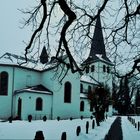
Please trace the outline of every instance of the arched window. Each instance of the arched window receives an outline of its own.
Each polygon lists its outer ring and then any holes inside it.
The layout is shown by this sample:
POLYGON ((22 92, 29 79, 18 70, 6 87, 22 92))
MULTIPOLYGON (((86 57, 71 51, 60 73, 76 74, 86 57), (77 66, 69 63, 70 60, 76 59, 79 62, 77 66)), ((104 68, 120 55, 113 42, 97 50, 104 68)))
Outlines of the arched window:
POLYGON ((90 110, 92 113, 93 109, 93 105, 94 104, 90 103, 90 110))
POLYGON ((93 64, 91 67, 91 72, 94 72, 95 70, 95 66, 93 64))
POLYGON ((0 78, 0 95, 8 95, 8 73, 4 71, 2 73, 1 71, 0 78))
POLYGON ((43 102, 41 98, 40 97, 36 99, 36 109, 37 111, 41 111, 43 107, 43 102))
POLYGON ((89 66, 87 66, 86 69, 86 73, 89 73, 89 66))
POLYGON ((83 90, 83 84, 80 84, 80 91, 82 94, 83 90))
POLYGON ((91 91, 91 86, 89 84, 88 89, 88 93, 92 92, 91 91))
POLYGON ((107 69, 107 73, 110 73, 110 67, 108 65, 107 69))
POLYGON ((106 67, 107 66, 103 65, 103 72, 106 72, 106 67))
POLYGON ((84 111, 84 101, 81 101, 80 104, 80 111, 84 111))
POLYGON ((67 103, 71 103, 71 87, 72 89, 71 84, 70 82, 66 82, 64 86, 64 102, 67 103))

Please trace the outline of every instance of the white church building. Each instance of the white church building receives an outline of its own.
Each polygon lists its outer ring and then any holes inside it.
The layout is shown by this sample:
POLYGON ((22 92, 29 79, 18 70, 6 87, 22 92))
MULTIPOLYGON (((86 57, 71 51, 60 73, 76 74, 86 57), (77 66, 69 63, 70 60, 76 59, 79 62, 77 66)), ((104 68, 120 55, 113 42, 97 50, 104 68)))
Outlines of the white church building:
MULTIPOLYGON (((56 65, 59 63, 55 60, 51 60, 47 65, 42 64, 38 64, 43 66, 38 69, 38 66, 33 68, 26 66, 21 66, 17 64, 13 63, 13 59, 22 59, 22 57, 8 53, 7 53, 0 58, 0 119, 8 119, 11 115, 14 119, 17 116, 24 120, 27 120, 28 116, 32 115, 33 119, 42 119, 44 115, 49 119, 56 119, 58 116, 62 119, 71 118, 69 117, 78 118, 81 116, 86 117, 90 117, 93 111, 87 98, 88 91, 92 88, 95 88, 99 83, 103 83, 108 85, 112 90, 112 73, 111 73, 113 65, 106 55, 106 53, 101 26, 100 16, 96 22, 95 30, 91 44, 91 48, 90 50, 89 57, 83 62, 82 66, 86 65, 86 69, 81 74, 77 72, 73 74, 70 69, 65 76, 66 70, 64 64, 56 65)), ((68 62, 67 56, 65 55, 61 58, 68 62)))

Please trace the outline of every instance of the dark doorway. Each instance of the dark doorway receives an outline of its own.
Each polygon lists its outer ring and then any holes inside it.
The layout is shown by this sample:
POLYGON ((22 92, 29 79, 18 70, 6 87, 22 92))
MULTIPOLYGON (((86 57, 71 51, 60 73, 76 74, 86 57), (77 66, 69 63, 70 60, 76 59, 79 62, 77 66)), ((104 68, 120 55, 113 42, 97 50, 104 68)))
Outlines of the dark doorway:
POLYGON ((18 100, 18 118, 21 119, 21 115, 22 103, 22 99, 20 97, 18 100))

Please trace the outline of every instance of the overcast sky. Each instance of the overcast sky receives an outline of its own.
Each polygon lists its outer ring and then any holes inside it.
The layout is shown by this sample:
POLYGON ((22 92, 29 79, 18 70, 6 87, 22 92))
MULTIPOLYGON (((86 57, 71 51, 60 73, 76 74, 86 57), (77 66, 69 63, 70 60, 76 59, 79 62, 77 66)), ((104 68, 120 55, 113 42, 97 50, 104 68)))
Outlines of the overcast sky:
POLYGON ((23 9, 32 7, 37 4, 35 4, 35 0, 8 0, 10 1, 1 0, 0 3, 0 20, 1 18, 0 25, 0 56, 7 52, 14 53, 14 54, 23 55, 24 51, 24 50, 26 46, 23 42, 23 41, 27 42, 30 38, 31 34, 31 32, 28 28, 24 29, 19 28, 23 25, 20 22, 24 16, 18 9, 23 9))
POLYGON ((25 45, 22 40, 27 41, 28 36, 29 38, 28 32, 26 29, 22 29, 18 28, 23 25, 20 24, 21 19, 22 21, 23 14, 17 9, 21 9, 31 6, 29 5, 34 5, 34 0, 12 0, 4 1, 6 0, 1 0, 0 3, 0 38, 0 56, 6 52, 14 53, 18 53, 19 54, 24 52, 25 45))

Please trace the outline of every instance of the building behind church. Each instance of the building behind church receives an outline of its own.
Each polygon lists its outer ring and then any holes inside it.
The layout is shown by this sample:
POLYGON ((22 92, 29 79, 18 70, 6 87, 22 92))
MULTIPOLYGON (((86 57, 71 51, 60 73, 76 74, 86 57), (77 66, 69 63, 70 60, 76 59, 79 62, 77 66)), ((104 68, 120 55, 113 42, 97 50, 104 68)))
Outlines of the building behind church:
MULTIPOLYGON (((101 83, 108 85, 110 87, 110 91, 112 91, 112 70, 113 64, 106 55, 105 47, 101 25, 100 16, 96 22, 94 34, 92 39, 90 52, 88 57, 83 63, 80 67, 86 67, 85 71, 81 73, 78 72, 73 74, 71 71, 66 69, 63 64, 57 65, 57 61, 52 59, 46 66, 42 69, 36 67, 32 68, 27 66, 21 66, 17 64, 13 64, 11 58, 18 58, 18 56, 13 54, 7 53, 1 57, 0 62, 0 119, 6 119, 10 117, 18 117, 25 120, 27 119, 29 115, 32 115, 33 119, 42 119, 43 116, 45 116, 49 119, 56 119, 58 116, 63 119, 70 118, 70 117, 77 118, 81 116, 85 117, 89 117, 93 114, 93 109, 89 102, 87 97, 88 91, 96 87, 101 83), (5 62, 5 60, 8 56, 10 62, 5 62)), ((68 59, 66 55, 64 55, 60 58, 68 62, 68 59)))

